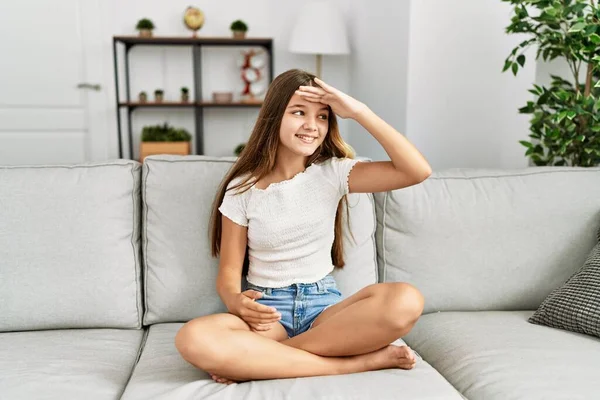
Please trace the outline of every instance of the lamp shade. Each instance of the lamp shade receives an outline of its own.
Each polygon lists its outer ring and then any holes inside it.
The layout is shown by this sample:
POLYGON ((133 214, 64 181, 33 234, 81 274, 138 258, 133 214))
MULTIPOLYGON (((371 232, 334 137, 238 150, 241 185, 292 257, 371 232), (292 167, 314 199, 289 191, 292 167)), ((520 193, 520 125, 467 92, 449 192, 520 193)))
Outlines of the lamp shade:
POLYGON ((289 44, 289 51, 295 53, 322 54, 347 54, 350 52, 343 17, 340 11, 327 1, 316 1, 302 5, 300 14, 297 17, 295 25, 292 31, 291 38, 289 44))

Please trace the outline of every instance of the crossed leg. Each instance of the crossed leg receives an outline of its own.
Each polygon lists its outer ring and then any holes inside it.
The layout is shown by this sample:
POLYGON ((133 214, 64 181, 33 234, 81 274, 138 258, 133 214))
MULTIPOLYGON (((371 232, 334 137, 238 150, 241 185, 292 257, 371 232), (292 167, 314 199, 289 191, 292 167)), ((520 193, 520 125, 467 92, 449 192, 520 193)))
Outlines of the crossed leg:
POLYGON ((330 307, 318 316, 311 329, 297 336, 281 341, 286 345, 311 352, 318 355, 333 357, 366 354, 385 347, 395 340, 404 336, 410 331, 422 313, 424 304, 423 297, 418 290, 408 283, 379 283, 367 286, 348 298, 330 307))
POLYGON ((262 332, 241 332, 251 330, 240 318, 227 314, 204 317, 188 322, 177 335, 176 344, 184 359, 200 368, 210 372, 213 379, 229 384, 234 380, 265 379, 336 374, 388 368, 398 368, 411 369, 414 365, 414 356, 408 347, 389 346, 390 343, 408 333, 423 310, 423 297, 413 286, 403 283, 383 283, 369 286, 323 312, 314 322, 311 330, 287 340, 287 333, 281 324, 275 324, 271 330, 262 332), (233 368, 226 361, 232 357, 238 360, 252 354, 252 359, 259 362, 252 368, 233 368), (219 329, 219 324, 197 322, 213 317, 222 318, 228 316, 219 322, 227 322, 227 330, 219 329), (226 341, 229 345, 224 349, 215 349, 210 333, 216 334, 212 338, 226 341), (283 362, 270 361, 269 353, 283 362), (203 336, 194 326, 204 328, 203 336), (237 335, 228 335, 236 331, 237 335))

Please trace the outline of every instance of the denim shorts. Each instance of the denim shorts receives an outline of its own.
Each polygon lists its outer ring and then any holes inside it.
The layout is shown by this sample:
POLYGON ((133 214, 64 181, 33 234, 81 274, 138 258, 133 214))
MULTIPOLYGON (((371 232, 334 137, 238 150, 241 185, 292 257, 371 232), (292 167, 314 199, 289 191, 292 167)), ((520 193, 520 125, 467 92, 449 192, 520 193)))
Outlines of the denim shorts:
POLYGON ((290 338, 300 334, 310 329, 315 319, 325 310, 329 307, 341 301, 342 295, 338 289, 334 277, 330 274, 318 281, 313 283, 300 283, 280 288, 270 288, 258 286, 248 282, 247 289, 258 291, 264 295, 256 301, 267 306, 276 308, 281 315, 280 323, 284 326, 290 338))

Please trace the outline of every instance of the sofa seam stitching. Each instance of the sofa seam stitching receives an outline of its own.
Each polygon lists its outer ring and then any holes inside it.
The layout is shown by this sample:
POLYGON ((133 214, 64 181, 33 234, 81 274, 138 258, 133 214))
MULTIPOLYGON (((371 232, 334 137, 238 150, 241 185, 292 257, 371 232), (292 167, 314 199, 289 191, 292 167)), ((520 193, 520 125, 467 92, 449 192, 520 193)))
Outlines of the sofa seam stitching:
POLYGON ((132 231, 130 241, 133 250, 134 266, 134 285, 136 296, 136 302, 135 300, 137 315, 137 322, 141 328, 142 324, 138 300, 142 300, 138 289, 138 283, 137 274, 138 270, 137 265, 138 267, 139 259, 136 263, 136 252, 134 242, 134 237, 136 225, 135 222, 135 211, 136 207, 135 194, 135 180, 134 169, 135 165, 132 165, 130 171, 132 178, 132 182, 134 186, 132 190, 133 222, 132 231))
POLYGON ((145 238, 145 243, 143 243, 144 253, 143 271, 144 275, 144 280, 143 284, 144 288, 145 314, 142 319, 142 326, 144 326, 144 319, 149 318, 148 316, 150 309, 148 298, 148 258, 148 234, 147 227, 148 229, 147 217, 148 211, 147 196, 146 192, 147 188, 147 183, 148 177, 150 173, 150 167, 148 163, 145 163, 146 169, 146 174, 143 181, 143 193, 142 202, 145 209, 142 213, 143 230, 145 238))
POLYGON ((376 207, 373 193, 367 193, 368 198, 369 198, 372 209, 372 214, 374 225, 372 232, 370 236, 372 241, 372 247, 374 252, 373 257, 376 280, 376 283, 379 283, 379 272, 377 260, 376 237, 377 218, 376 217, 376 207))
POLYGON ((505 178, 525 176, 536 175, 548 174, 571 173, 584 173, 589 172, 596 173, 600 172, 600 168, 595 168, 583 168, 580 170, 571 170, 549 171, 536 171, 527 173, 498 175, 485 175, 468 177, 446 176, 431 176, 427 179, 436 180, 445 180, 450 179, 465 180, 469 180, 487 178, 505 178))
POLYGON ((132 165, 141 164, 135 160, 131 160, 131 162, 119 163, 109 163, 93 165, 75 165, 71 166, 67 165, 17 165, 13 166, 7 165, 0 165, 0 169, 7 169, 5 170, 14 169, 69 169, 92 168, 109 167, 113 166, 122 167, 126 167, 132 165))
POLYGON ((383 256, 382 254, 383 262, 383 268, 382 272, 383 278, 382 282, 387 282, 387 268, 386 245, 386 227, 387 205, 387 201, 389 193, 390 192, 386 192, 384 196, 383 213, 382 226, 383 224, 382 231, 382 248, 383 256))
POLYGON ((127 380, 119 397, 117 397, 121 400, 130 383, 136 368, 139 363, 140 358, 148 338, 149 334, 149 328, 147 329, 143 329, 143 334, 138 351, 135 358, 131 371, 127 380))

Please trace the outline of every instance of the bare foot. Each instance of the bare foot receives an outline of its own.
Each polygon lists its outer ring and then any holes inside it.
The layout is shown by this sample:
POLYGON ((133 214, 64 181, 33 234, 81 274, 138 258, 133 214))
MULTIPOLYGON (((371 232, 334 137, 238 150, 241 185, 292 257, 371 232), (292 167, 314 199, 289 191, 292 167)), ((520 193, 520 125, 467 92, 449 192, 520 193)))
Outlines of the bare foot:
POLYGON ((365 362, 369 370, 376 370, 392 368, 397 368, 409 370, 415 366, 416 358, 412 350, 407 346, 402 346, 388 345, 388 346, 377 351, 361 356, 365 358, 365 362))
POLYGON ((221 377, 217 375, 210 373, 209 374, 211 377, 215 382, 224 384, 229 385, 233 383, 237 383, 236 381, 221 377))

